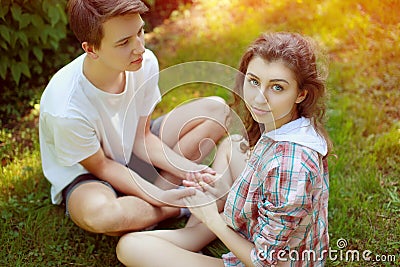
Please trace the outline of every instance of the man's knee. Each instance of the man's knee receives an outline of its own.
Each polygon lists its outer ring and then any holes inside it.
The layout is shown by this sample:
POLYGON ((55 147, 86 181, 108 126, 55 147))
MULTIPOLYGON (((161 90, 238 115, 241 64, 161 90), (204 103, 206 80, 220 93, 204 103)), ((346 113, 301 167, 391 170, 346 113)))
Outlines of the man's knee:
POLYGON ((247 144, 247 142, 245 138, 241 135, 237 134, 233 134, 228 136, 222 140, 219 146, 219 149, 224 151, 227 152, 232 152, 233 150, 237 150, 241 151, 242 143, 247 144))
POLYGON ((70 212, 71 219, 80 227, 87 231, 95 233, 105 233, 114 232, 119 228, 118 224, 122 221, 121 215, 123 212, 115 200, 108 202, 98 203, 95 205, 88 206, 76 212, 70 212))
POLYGON ((208 111, 214 118, 216 120, 220 123, 225 124, 230 112, 230 108, 229 107, 224 99, 218 96, 211 96, 204 99, 207 101, 206 108, 208 111))

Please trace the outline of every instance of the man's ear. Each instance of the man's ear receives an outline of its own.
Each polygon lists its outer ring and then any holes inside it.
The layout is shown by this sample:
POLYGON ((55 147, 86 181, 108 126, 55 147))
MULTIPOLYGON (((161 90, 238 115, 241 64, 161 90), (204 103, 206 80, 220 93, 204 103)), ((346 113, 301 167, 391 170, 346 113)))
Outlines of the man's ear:
POLYGON ((81 45, 83 50, 87 53, 87 55, 91 57, 93 59, 97 59, 98 57, 97 52, 96 54, 96 49, 94 49, 93 45, 91 45, 87 42, 83 42, 81 45))
POLYGON ((308 93, 308 90, 302 90, 298 95, 297 99, 296 99, 295 103, 299 104, 300 103, 305 99, 308 93))

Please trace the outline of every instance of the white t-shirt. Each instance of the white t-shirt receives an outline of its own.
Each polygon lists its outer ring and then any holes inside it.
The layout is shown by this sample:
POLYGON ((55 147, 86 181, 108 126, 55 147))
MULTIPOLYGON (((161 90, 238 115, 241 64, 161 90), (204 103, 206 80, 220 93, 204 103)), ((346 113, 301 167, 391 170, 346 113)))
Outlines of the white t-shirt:
POLYGON ((143 66, 136 72, 126 72, 126 85, 124 91, 119 94, 113 94, 102 91, 89 82, 83 74, 83 64, 86 53, 80 56, 57 72, 51 79, 42 96, 40 104, 39 136, 43 171, 45 176, 51 184, 51 196, 53 204, 58 204, 62 201, 61 191, 78 176, 88 172, 79 162, 97 152, 101 146, 106 156, 124 165, 129 162, 132 152, 139 117, 150 115, 156 105, 161 99, 158 83, 159 69, 157 59, 151 51, 146 49, 143 58, 143 66))

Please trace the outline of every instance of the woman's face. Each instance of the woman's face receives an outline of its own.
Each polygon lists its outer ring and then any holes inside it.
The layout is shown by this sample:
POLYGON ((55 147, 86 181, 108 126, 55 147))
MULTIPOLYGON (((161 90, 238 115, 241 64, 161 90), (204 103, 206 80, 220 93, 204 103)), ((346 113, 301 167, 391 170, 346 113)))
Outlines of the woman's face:
POLYGON ((243 89, 245 102, 252 115, 254 120, 265 125, 266 131, 270 131, 276 129, 289 122, 298 118, 296 107, 307 95, 307 91, 300 92, 295 75, 282 61, 266 61, 260 57, 256 56, 249 63, 245 77, 243 89))

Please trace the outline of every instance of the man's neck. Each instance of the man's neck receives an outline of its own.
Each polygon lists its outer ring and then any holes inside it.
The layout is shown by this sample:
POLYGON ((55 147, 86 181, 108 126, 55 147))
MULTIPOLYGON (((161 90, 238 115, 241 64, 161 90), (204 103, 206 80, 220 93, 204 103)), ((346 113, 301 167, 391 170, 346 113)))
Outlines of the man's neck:
POLYGON ((83 68, 83 73, 88 80, 95 86, 99 89, 105 92, 109 93, 118 94, 124 91, 125 85, 125 73, 123 70, 122 72, 113 70, 102 65, 90 58, 90 57, 86 56, 84 61, 83 68))

